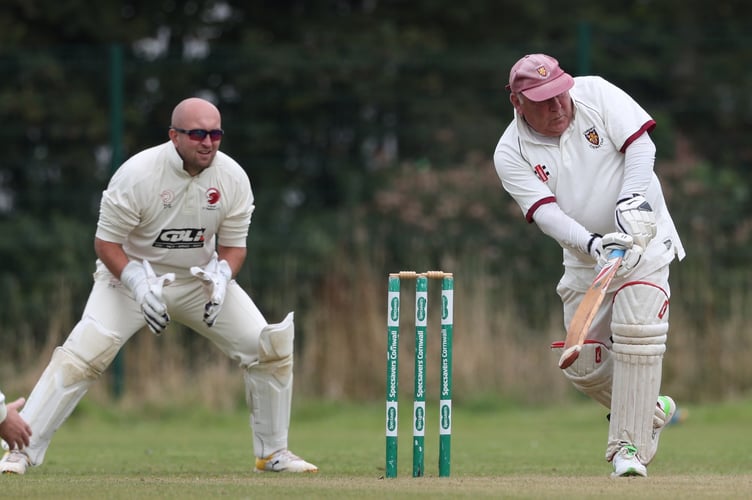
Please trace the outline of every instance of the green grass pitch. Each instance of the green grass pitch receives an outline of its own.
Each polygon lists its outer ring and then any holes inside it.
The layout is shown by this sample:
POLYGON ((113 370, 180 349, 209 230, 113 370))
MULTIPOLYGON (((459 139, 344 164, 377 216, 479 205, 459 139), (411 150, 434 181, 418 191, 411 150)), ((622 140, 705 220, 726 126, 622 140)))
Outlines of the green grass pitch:
POLYGON ((659 454, 649 468, 649 478, 609 478, 611 467, 603 458, 607 429, 605 411, 590 401, 563 407, 523 408, 496 402, 456 403, 453 426, 451 478, 438 478, 438 445, 436 405, 428 402, 425 478, 412 478, 410 403, 401 403, 398 479, 384 479, 384 404, 295 403, 290 439, 291 449, 321 467, 317 475, 253 474, 248 416, 243 412, 215 414, 202 410, 163 411, 129 415, 83 403, 56 435, 43 466, 31 469, 25 476, 0 475, 0 498, 143 499, 240 498, 594 498, 612 498, 629 493, 630 498, 747 498, 752 491, 752 438, 748 430, 752 417, 752 401, 681 408, 689 418, 663 431, 659 454))

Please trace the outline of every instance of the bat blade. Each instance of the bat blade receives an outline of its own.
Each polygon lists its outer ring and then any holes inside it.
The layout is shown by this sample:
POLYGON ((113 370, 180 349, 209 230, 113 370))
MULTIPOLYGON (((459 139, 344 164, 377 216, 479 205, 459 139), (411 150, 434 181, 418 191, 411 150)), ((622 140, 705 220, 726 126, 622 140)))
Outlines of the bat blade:
POLYGON ((570 366, 577 358, 584 342, 591 324, 606 294, 608 287, 619 268, 624 254, 624 250, 615 250, 611 253, 609 262, 601 269, 583 298, 574 315, 569 325, 562 354, 559 361, 559 368, 564 369, 570 366))

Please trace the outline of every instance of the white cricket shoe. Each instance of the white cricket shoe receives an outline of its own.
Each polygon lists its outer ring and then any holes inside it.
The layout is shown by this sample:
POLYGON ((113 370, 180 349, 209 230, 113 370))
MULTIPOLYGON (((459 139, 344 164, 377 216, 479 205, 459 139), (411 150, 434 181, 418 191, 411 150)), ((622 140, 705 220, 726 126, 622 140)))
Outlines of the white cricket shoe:
POLYGON ((5 474, 24 474, 31 463, 27 455, 21 451, 15 450, 6 452, 0 461, 0 473, 5 474))
POLYGON ((617 477, 638 476, 647 477, 647 469, 641 462, 638 457, 638 451, 636 447, 630 444, 625 444, 616 454, 612 461, 614 467, 614 471, 611 475, 611 477, 617 477))
POLYGON ((309 472, 313 473, 318 472, 318 467, 304 460, 288 450, 284 449, 274 453, 266 458, 256 458, 255 469, 256 472, 309 472))

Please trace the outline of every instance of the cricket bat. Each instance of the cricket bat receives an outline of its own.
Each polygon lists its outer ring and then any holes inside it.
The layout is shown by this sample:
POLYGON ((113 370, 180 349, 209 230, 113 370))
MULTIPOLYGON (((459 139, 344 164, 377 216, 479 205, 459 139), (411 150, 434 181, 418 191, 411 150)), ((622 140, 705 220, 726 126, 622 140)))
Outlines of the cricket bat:
POLYGON ((625 250, 621 249, 611 250, 607 264, 601 269, 583 298, 572 319, 568 328, 563 351, 559 361, 559 368, 564 369, 570 366, 578 357, 584 343, 591 324, 604 298, 610 283, 619 269, 625 250))

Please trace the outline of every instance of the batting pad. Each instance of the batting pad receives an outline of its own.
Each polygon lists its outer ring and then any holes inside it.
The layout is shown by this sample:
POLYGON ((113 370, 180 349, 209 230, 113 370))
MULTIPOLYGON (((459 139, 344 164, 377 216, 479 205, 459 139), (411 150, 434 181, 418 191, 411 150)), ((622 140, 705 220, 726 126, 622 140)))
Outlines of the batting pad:
MULTIPOLYGON (((585 340, 579 355, 572 365, 563 370, 564 375, 576 389, 598 402, 607 408, 611 408, 611 399, 613 366, 612 355, 606 346, 597 341, 585 340)), ((555 342, 552 346, 552 350, 556 355, 558 360, 564 345, 564 342, 555 342)))
POLYGON ((268 325, 262 329, 259 339, 259 361, 248 368, 244 376, 247 394, 247 401, 251 411, 251 423, 254 439, 254 452, 257 457, 264 458, 279 450, 287 448, 293 381, 293 350, 294 332, 293 313, 289 313, 281 323, 268 325))
POLYGON ((668 326, 668 299, 663 290, 647 283, 638 282, 625 287, 617 293, 614 304, 612 320, 614 367, 609 439, 606 457, 610 461, 624 443, 631 443, 638 448, 638 456, 643 464, 650 463, 656 450, 652 443, 656 402, 660 391, 663 355, 665 351, 668 326))

